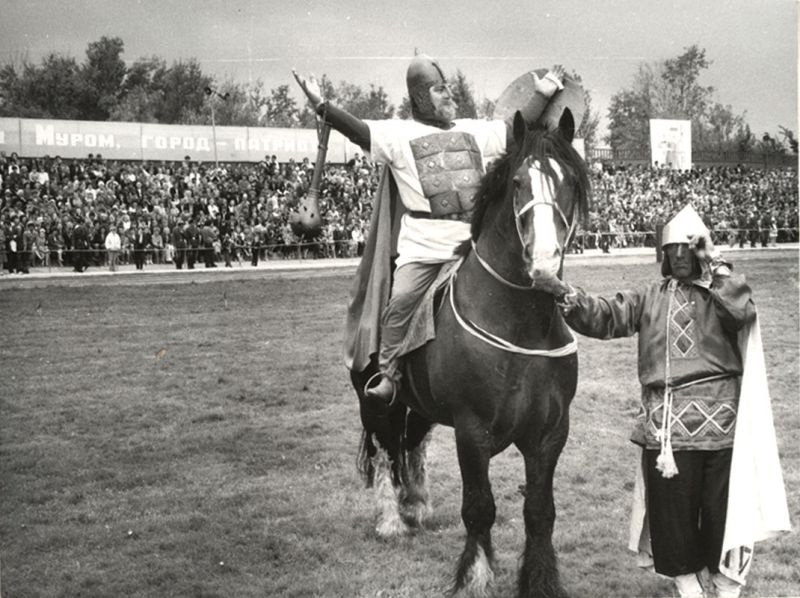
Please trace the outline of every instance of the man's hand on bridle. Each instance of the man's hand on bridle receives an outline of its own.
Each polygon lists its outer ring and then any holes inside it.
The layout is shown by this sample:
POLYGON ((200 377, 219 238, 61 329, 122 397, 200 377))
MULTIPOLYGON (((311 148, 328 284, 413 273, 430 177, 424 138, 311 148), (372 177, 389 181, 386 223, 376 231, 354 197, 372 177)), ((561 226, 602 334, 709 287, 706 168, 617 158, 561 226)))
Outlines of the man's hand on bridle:
POLYGON ((578 293, 572 286, 567 283, 564 283, 565 287, 563 294, 556 296, 556 304, 564 316, 568 315, 577 305, 578 293))

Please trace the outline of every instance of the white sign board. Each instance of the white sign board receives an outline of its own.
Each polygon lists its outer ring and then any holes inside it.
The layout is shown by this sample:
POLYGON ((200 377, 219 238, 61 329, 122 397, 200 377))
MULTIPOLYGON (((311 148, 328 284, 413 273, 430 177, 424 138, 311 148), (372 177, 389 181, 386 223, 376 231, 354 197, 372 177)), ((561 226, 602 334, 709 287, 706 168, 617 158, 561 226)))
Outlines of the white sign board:
POLYGON ((691 140, 691 121, 685 120, 650 119, 651 163, 655 166, 677 170, 690 170, 692 165, 691 140))
MULTIPOLYGON (((275 154, 280 162, 297 161, 307 158, 313 163, 318 151, 317 132, 312 129, 296 129, 186 125, 169 125, 142 123, 106 122, 0 118, 0 150, 9 155, 15 153, 24 157, 60 156, 64 158, 85 158, 89 153, 99 154, 108 159, 139 160, 168 160, 179 161, 188 155, 194 161, 257 162, 275 154)), ((328 145, 327 162, 344 163, 363 151, 333 130, 328 145)))

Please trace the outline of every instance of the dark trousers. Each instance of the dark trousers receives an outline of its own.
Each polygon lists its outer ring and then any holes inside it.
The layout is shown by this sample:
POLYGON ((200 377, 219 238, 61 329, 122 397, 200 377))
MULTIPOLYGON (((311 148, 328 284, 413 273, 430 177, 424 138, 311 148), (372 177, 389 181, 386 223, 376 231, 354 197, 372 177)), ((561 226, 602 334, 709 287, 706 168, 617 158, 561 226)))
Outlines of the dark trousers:
POLYGON ((7 267, 10 273, 14 273, 17 271, 19 262, 18 257, 18 252, 14 251, 8 251, 7 256, 7 267))
POLYGON ((145 249, 134 249, 133 256, 136 269, 143 269, 145 258, 145 249))
POLYGON ((213 244, 206 244, 203 249, 205 265, 205 267, 210 268, 215 266, 214 251, 213 244))
POLYGON ((17 266, 17 270, 22 273, 29 273, 29 266, 31 258, 31 252, 25 250, 18 252, 17 257, 18 261, 17 266))
POLYGON ((86 264, 88 256, 86 250, 82 248, 73 250, 73 264, 75 272, 83 272, 86 268, 86 264))
POLYGON ((183 247, 176 247, 174 258, 173 257, 176 269, 182 269, 183 264, 186 251, 183 247))
POLYGON ((251 266, 257 266, 258 264, 260 251, 261 251, 261 243, 255 243, 251 245, 251 266))
POLYGON ((721 554, 725 524, 732 449, 715 451, 680 451, 673 453, 679 473, 671 478, 664 478, 656 468, 657 450, 646 450, 645 454, 648 512, 655 569, 657 573, 671 577, 698 572, 706 566, 711 573, 717 573, 721 554))

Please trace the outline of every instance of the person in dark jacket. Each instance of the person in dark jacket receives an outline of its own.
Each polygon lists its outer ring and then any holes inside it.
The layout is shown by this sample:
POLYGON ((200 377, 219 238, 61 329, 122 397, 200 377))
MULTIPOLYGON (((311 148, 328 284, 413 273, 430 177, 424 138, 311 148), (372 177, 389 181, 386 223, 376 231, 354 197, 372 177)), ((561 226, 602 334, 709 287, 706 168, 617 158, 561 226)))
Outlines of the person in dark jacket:
POLYGON ((19 216, 14 216, 6 234, 7 256, 9 273, 20 272, 19 259, 22 243, 22 228, 19 216))
POLYGON ((194 269, 194 265, 196 260, 200 241, 199 231, 195 222, 194 218, 190 218, 188 226, 184 230, 184 236, 186 244, 187 269, 194 269))
POLYGON ((139 221, 136 232, 134 233, 133 240, 133 255, 135 266, 137 270, 143 270, 147 251, 150 246, 150 233, 144 221, 139 221))
POLYGON ((175 249, 174 262, 177 270, 182 269, 186 254, 186 249, 187 245, 184 233, 184 224, 182 221, 178 221, 171 231, 171 242, 175 249))
POLYGON ((217 234, 210 220, 206 220, 201 229, 200 234, 202 241, 202 248, 205 265, 206 268, 216 268, 214 250, 214 243, 217 239, 217 234))
POLYGON ((29 266, 32 260, 34 247, 36 240, 35 223, 29 220, 22 235, 21 247, 19 251, 19 272, 25 274, 29 274, 29 266))
POLYGON ((84 272, 88 266, 89 234, 90 227, 88 222, 78 221, 72 229, 72 233, 73 267, 75 272, 84 272))

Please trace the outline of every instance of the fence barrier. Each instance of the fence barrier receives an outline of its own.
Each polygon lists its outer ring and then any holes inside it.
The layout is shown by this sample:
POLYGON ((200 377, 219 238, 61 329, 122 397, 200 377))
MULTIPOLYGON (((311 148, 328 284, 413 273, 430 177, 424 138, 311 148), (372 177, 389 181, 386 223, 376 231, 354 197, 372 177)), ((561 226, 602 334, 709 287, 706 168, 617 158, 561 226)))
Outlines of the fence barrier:
MULTIPOLYGON (((216 264, 221 261, 228 265, 275 260, 342 258, 359 258, 364 244, 349 240, 313 240, 295 243, 235 245, 228 250, 222 248, 219 244, 178 249, 170 244, 162 248, 149 247, 139 250, 127 247, 116 252, 118 265, 134 264, 139 260, 142 265, 163 264, 181 262, 186 265, 198 263, 216 264)), ((43 250, 35 248, 26 252, 5 252, 3 268, 15 271, 23 271, 31 267, 64 268, 79 265, 109 267, 109 252, 103 247, 91 247, 87 249, 49 248, 43 250)), ((596 249, 606 252, 615 249, 633 247, 651 247, 656 251, 656 231, 605 231, 601 232, 581 231, 576 235, 568 249, 568 253, 581 253, 586 250, 596 249)), ((774 229, 718 229, 711 232, 714 242, 721 248, 734 245, 754 247, 776 246, 781 243, 791 243, 799 241, 797 228, 774 229)))

